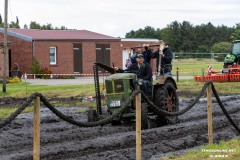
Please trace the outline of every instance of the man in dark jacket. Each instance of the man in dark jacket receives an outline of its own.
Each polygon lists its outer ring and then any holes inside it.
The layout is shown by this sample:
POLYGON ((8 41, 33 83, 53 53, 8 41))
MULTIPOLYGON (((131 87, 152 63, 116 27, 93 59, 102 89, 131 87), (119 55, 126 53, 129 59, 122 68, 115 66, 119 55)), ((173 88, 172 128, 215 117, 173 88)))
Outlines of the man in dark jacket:
POLYGON ((168 45, 169 44, 164 44, 163 48, 158 49, 156 52, 153 52, 151 57, 153 58, 157 58, 157 64, 156 62, 157 72, 159 72, 159 67, 158 69, 159 65, 159 57, 163 58, 161 60, 161 69, 160 74, 163 75, 171 75, 169 76, 173 75, 171 73, 172 68, 171 61, 172 63, 173 54, 168 45))
POLYGON ((136 73, 138 78, 141 79, 149 81, 151 81, 152 77, 152 71, 151 66, 147 63, 144 62, 144 58, 143 54, 138 54, 136 58, 136 62, 138 63, 135 63, 131 64, 129 68, 125 71, 133 72, 136 73))
MULTIPOLYGON (((143 45, 144 49, 140 47, 136 49, 138 50, 130 57, 131 63, 132 64, 136 63, 136 59, 138 54, 142 54, 144 58, 144 63, 146 63, 150 64, 151 58, 151 51, 148 46, 150 46, 145 44, 143 45)), ((129 64, 128 68, 130 66, 129 64)))
POLYGON ((151 56, 152 52, 149 47, 149 45, 144 44, 143 46, 145 50, 145 51, 142 52, 144 58, 144 62, 150 64, 151 62, 151 56))
POLYGON ((137 74, 138 79, 143 79, 142 90, 147 96, 151 97, 152 91, 152 87, 151 83, 152 77, 152 71, 151 67, 148 63, 144 62, 144 55, 142 54, 138 54, 136 58, 136 63, 131 64, 131 66, 126 70, 125 71, 133 72, 133 73, 137 74))

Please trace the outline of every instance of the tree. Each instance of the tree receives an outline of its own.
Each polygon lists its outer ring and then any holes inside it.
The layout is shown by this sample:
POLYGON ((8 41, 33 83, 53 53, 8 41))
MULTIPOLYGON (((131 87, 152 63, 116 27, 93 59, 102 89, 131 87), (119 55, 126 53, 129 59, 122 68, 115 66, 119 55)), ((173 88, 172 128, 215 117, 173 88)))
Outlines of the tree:
POLYGON ((189 52, 193 51, 196 46, 194 44, 194 29, 192 24, 189 24, 191 23, 187 21, 183 21, 180 25, 180 31, 181 41, 181 45, 179 47, 180 50, 185 52, 189 52))
POLYGON ((0 13, 0 27, 3 28, 4 27, 4 23, 2 21, 2 17, 0 13))
POLYGON ((240 23, 237 23, 235 29, 235 30, 232 35, 232 39, 235 40, 240 40, 240 23))
POLYGON ((208 46, 204 45, 199 45, 201 46, 197 46, 197 48, 196 52, 199 53, 205 53, 210 52, 208 48, 208 46))
POLYGON ((55 27, 54 31, 55 30, 68 30, 67 27, 63 26, 59 27, 61 28, 55 27))
POLYGON ((214 53, 229 53, 231 50, 231 43, 229 42, 217 42, 219 43, 215 43, 211 48, 211 51, 214 53))
POLYGON ((51 23, 47 23, 47 25, 42 25, 41 28, 43 30, 53 30, 52 24, 51 23))
POLYGON ((25 29, 28 29, 28 25, 26 24, 25 23, 23 28, 25 29))
POLYGON ((38 23, 35 22, 37 21, 31 21, 30 24, 30 29, 41 29, 41 25, 38 23))
POLYGON ((148 26, 147 26, 143 29, 141 28, 136 31, 131 30, 130 32, 126 33, 125 37, 128 38, 155 38, 160 39, 161 37, 161 32, 160 34, 161 30, 160 29, 156 29, 155 31, 155 28, 148 26))
POLYGON ((165 31, 165 37, 162 36, 162 38, 165 42, 169 43, 172 49, 172 50, 177 51, 181 51, 180 47, 182 43, 182 38, 180 28, 180 24, 176 21, 172 22, 171 24, 167 25, 167 29, 165 31))
POLYGON ((20 28, 19 24, 19 20, 17 16, 16 18, 16 22, 12 21, 10 22, 9 27, 10 28, 20 28))
POLYGON ((235 26, 237 27, 228 27, 223 25, 215 27, 211 22, 204 24, 194 26, 194 25, 187 21, 180 22, 176 21, 173 21, 164 28, 160 30, 159 28, 155 29, 150 26, 146 26, 145 28, 141 28, 136 31, 132 30, 126 34, 125 38, 154 38, 161 39, 170 44, 170 46, 174 52, 210 52, 212 47, 215 43, 224 42, 230 42, 230 37, 232 36, 236 39, 240 39, 240 23, 235 26))
POLYGON ((0 13, 0 24, 4 23, 2 21, 2 17, 0 13))

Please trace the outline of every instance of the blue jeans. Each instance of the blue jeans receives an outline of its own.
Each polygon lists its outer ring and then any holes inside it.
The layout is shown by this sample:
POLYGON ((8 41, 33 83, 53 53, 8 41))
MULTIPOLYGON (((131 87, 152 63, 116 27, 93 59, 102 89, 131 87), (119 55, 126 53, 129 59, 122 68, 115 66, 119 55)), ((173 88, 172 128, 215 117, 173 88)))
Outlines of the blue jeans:
POLYGON ((151 97, 152 95, 152 85, 150 81, 144 80, 142 86, 142 90, 146 96, 151 97))

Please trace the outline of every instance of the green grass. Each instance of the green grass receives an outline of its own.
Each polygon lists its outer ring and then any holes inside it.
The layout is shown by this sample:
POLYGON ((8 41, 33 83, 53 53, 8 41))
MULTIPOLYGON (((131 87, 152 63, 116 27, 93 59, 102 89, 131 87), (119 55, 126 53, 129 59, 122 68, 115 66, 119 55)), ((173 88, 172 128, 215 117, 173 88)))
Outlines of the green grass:
POLYGON ((174 156, 176 155, 166 156, 161 159, 164 160, 213 160, 211 159, 216 160, 222 159, 225 160, 239 160, 240 154, 240 138, 238 137, 239 138, 235 138, 227 142, 222 141, 218 144, 214 144, 210 145, 202 146, 198 149, 196 150, 191 150, 189 151, 185 154, 181 156, 174 156))
MULTIPOLYGON (((177 92, 184 93, 187 93, 193 97, 194 97, 199 93, 202 88, 204 84, 205 83, 200 82, 196 82, 192 79, 188 80, 181 80, 180 78, 179 82, 176 82, 178 87, 177 92)), ((213 82, 214 85, 218 93, 218 94, 223 95, 239 94, 240 86, 240 82, 227 82, 221 83, 213 82)), ((183 94, 185 95, 187 94, 183 94)))
POLYGON ((29 85, 29 83, 22 82, 20 83, 10 83, 6 85, 6 89, 7 91, 6 93, 0 92, 0 96, 3 97, 26 97, 30 95, 31 93, 38 92, 42 93, 44 96, 48 97, 57 96, 66 97, 82 95, 93 95, 95 91, 94 90, 94 86, 93 84, 81 85, 75 85, 59 86, 39 85, 29 85))
MULTIPOLYGON (((17 108, 0 108, 0 119, 6 118, 8 116, 12 113, 16 111, 17 108)), ((26 108, 23 112, 23 113, 32 112, 33 112, 33 106, 30 106, 26 108)))
POLYGON ((177 59, 179 60, 174 60, 172 64, 173 64, 173 68, 172 73, 175 74, 176 74, 177 68, 179 68, 179 75, 182 76, 189 76, 198 75, 202 75, 202 70, 203 68, 206 74, 207 68, 208 66, 212 66, 213 70, 219 71, 219 70, 223 69, 223 62, 221 62, 213 61, 212 63, 210 59, 177 59))
MULTIPOLYGON (((32 93, 37 92, 42 93, 45 97, 49 98, 54 97, 64 98, 69 97, 82 97, 86 96, 95 95, 94 84, 77 85, 73 85, 63 86, 62 85, 58 86, 40 85, 29 85, 29 83, 22 82, 20 83, 11 83, 7 84, 7 91, 6 93, 0 92, 0 96, 3 97, 19 97, 17 98, 29 97, 32 93)), ((75 99, 73 103, 68 102, 70 101, 63 102, 55 101, 51 101, 51 104, 58 107, 71 107, 75 106, 82 107, 89 107, 93 108, 97 106, 95 101, 91 102, 81 102, 80 99, 75 99)), ((19 106, 14 106, 12 107, 4 108, 0 108, 0 119, 5 118, 15 111, 19 106)), ((27 107, 24 111, 25 112, 30 112, 32 111, 31 107, 27 107)), ((106 104, 106 102, 102 100, 102 104, 106 104)), ((102 84, 100 84, 100 89, 102 86, 102 84)))

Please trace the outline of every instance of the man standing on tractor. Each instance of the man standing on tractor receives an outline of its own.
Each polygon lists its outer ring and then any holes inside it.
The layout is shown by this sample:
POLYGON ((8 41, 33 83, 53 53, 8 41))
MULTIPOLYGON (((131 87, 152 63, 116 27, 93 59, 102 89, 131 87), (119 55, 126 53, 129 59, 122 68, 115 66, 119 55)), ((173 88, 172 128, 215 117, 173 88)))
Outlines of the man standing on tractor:
POLYGON ((172 63, 173 54, 171 50, 170 49, 169 45, 163 42, 163 48, 158 49, 157 51, 153 52, 151 56, 152 58, 156 58, 157 60, 157 65, 156 63, 157 71, 158 73, 159 71, 159 59, 161 56, 161 65, 160 69, 161 67, 160 74, 163 75, 167 75, 171 76, 172 74, 171 75, 172 66, 171 61, 172 63))
POLYGON ((138 54, 142 54, 144 58, 144 62, 150 64, 151 58, 151 51, 149 47, 149 44, 145 44, 141 45, 143 46, 145 50, 144 51, 142 47, 137 48, 136 50, 137 50, 130 58, 130 62, 128 61, 125 65, 127 68, 131 66, 130 65, 135 63, 137 62, 136 59, 138 54))
POLYGON ((145 50, 145 51, 142 52, 142 53, 144 57, 144 62, 150 64, 151 62, 151 55, 152 53, 150 47, 149 49, 149 44, 143 44, 143 46, 145 50))

